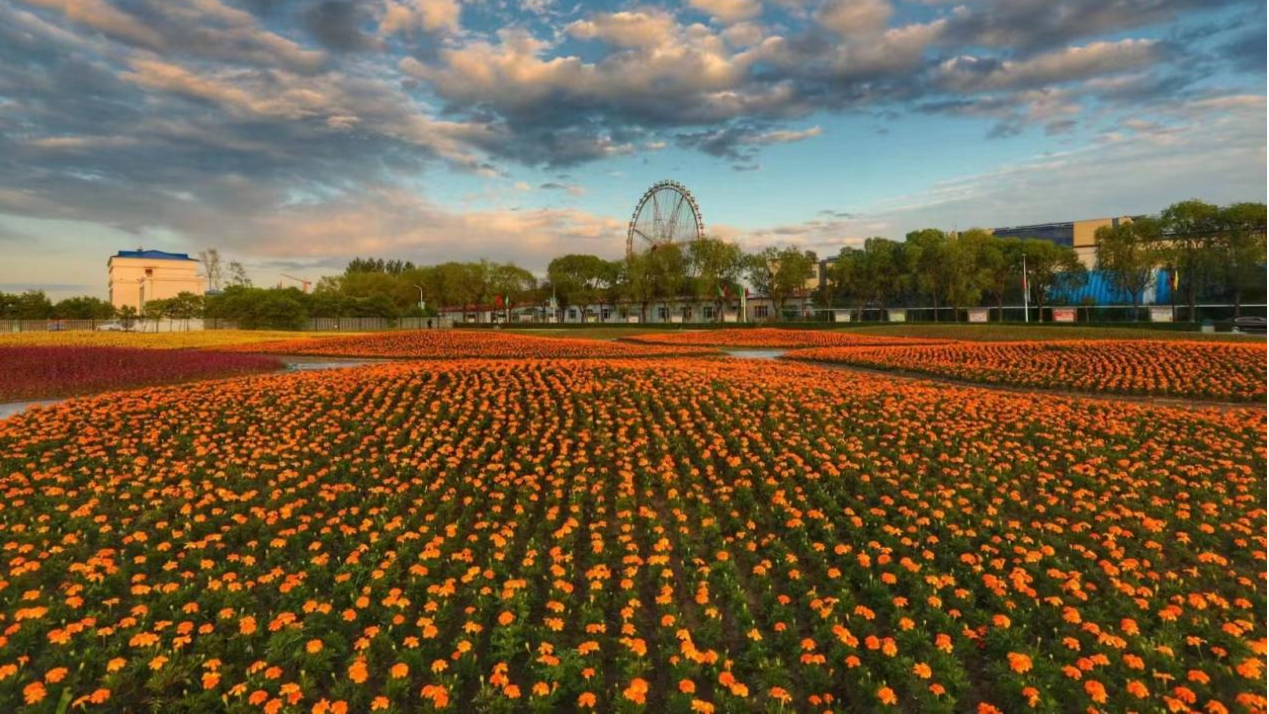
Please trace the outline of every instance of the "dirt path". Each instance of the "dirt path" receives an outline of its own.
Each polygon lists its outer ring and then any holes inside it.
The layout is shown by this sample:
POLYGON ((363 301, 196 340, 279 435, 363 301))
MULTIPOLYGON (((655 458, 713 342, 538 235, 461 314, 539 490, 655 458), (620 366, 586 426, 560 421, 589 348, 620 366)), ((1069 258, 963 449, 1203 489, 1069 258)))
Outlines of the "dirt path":
POLYGON ((1232 402, 1174 397, 1155 397, 1143 395, 1083 392, 1079 391, 1024 387, 976 382, 901 370, 892 370, 829 362, 790 359, 785 361, 816 366, 822 368, 883 376, 897 380, 941 383, 959 387, 983 389, 1023 395, 1047 395, 1071 398, 1196 409, 1213 409, 1221 411, 1244 409, 1266 410, 1265 402, 1232 402))

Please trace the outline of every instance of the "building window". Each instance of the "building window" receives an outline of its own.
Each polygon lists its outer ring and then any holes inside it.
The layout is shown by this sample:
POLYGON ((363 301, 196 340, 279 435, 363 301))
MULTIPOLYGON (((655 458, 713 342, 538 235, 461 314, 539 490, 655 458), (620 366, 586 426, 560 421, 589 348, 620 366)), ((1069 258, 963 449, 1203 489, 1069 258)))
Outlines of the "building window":
POLYGON ((667 307, 662 306, 657 309, 658 320, 663 321, 667 321, 669 316, 668 313, 669 312, 667 307))
POLYGON ((714 318, 714 310, 713 306, 704 306, 702 309, 704 319, 709 320, 714 318))
POLYGON ((682 308, 683 318, 685 322, 690 322, 692 318, 692 309, 689 305, 682 308))
POLYGON ((767 318, 769 314, 768 310, 768 306, 762 305, 760 306, 755 306, 753 309, 753 313, 755 318, 767 318))

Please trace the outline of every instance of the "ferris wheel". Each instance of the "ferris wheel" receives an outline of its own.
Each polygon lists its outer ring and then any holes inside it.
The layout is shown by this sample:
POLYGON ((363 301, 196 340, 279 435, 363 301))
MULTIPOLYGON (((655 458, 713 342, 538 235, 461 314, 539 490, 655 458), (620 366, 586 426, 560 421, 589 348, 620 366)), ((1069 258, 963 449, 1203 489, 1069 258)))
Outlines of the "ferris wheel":
POLYGON ((638 202, 629 225, 627 240, 627 254, 675 243, 685 243, 704 238, 704 225, 699 207, 693 195, 684 185, 678 182, 666 180, 658 182, 648 189, 638 202))

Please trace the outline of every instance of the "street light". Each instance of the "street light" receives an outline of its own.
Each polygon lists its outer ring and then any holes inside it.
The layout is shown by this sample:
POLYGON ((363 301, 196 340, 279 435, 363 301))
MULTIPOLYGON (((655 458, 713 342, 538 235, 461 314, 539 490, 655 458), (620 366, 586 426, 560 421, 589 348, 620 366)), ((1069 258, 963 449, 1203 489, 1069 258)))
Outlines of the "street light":
POLYGON ((419 291, 419 297, 418 306, 421 312, 425 309, 424 292, 423 287, 417 284, 412 285, 419 291))

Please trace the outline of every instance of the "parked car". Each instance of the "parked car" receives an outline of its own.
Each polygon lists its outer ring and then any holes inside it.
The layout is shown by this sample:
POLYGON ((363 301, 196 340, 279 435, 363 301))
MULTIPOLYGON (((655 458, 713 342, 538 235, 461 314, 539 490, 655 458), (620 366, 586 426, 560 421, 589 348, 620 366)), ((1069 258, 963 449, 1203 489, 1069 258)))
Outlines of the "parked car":
POLYGON ((1265 334, 1267 322, 1265 317, 1239 317, 1234 320, 1234 328, 1241 332, 1256 334, 1265 334))
POLYGON ((126 331, 129 329, 120 322, 107 322, 97 326, 95 330, 102 331, 126 331))

